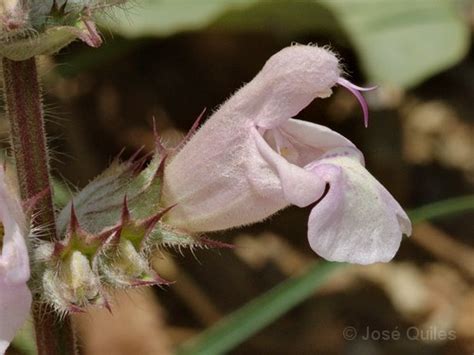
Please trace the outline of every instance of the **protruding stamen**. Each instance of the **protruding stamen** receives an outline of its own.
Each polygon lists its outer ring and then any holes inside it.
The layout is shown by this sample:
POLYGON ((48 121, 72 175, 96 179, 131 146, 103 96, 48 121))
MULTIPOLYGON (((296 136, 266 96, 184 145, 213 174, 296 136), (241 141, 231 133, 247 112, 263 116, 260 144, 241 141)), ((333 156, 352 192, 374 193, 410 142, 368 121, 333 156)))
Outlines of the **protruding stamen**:
POLYGON ((354 84, 343 78, 339 78, 337 82, 340 85, 344 87, 348 90, 356 97, 360 104, 361 105, 364 117, 364 126, 367 127, 368 125, 368 106, 366 101, 362 94, 358 91, 368 91, 373 90, 377 88, 377 86, 370 87, 366 88, 360 87, 354 84))

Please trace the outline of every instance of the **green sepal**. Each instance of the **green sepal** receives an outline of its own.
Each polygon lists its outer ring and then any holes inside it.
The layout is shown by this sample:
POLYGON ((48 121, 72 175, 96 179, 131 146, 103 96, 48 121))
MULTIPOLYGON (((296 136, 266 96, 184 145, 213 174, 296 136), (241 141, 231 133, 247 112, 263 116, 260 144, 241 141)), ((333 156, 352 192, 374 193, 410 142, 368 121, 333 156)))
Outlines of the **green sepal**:
POLYGON ((92 235, 81 228, 75 212, 74 205, 72 205, 68 231, 64 239, 55 243, 52 259, 57 258, 61 260, 67 259, 74 251, 78 251, 85 255, 92 264, 94 258, 104 246, 107 241, 117 230, 117 228, 110 228, 97 235, 92 235))

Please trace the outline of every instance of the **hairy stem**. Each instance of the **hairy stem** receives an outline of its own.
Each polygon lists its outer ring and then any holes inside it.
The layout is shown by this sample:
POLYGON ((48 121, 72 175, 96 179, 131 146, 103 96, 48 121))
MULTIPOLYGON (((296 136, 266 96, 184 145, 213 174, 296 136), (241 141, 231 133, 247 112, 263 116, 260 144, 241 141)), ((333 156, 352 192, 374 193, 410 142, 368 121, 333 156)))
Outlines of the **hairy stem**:
MULTIPOLYGON (((34 205, 32 227, 40 227, 43 232, 42 238, 51 241, 56 239, 55 212, 53 207, 44 121, 40 86, 37 73, 36 62, 34 58, 23 61, 13 61, 3 57, 3 75, 6 109, 10 124, 11 142, 20 189, 21 196, 23 201, 39 200, 34 205)), ((42 303, 38 296, 35 296, 32 312, 34 317, 38 354, 43 355, 76 354, 75 340, 72 325, 69 317, 59 320, 52 309, 47 305, 42 303)))

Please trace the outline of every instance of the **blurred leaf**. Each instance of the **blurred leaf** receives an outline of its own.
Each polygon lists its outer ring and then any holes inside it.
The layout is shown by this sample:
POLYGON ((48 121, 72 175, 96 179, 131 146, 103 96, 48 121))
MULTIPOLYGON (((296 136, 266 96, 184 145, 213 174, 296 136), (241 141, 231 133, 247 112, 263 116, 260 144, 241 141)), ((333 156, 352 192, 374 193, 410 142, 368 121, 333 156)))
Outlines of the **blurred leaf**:
POLYGON ((474 211, 474 195, 469 195, 465 196, 443 200, 425 205, 409 212, 409 215, 413 223, 417 223, 442 217, 446 217, 452 215, 465 213, 474 211))
POLYGON ((30 317, 30 319, 26 321, 22 328, 18 331, 13 341, 12 342, 12 346, 23 354, 26 355, 37 355, 33 326, 33 321, 30 317))
POLYGON ((102 25, 118 33, 127 37, 154 36, 164 36, 171 35, 178 32, 196 30, 202 29, 218 18, 224 12, 236 8, 249 6, 258 0, 142 0, 139 4, 130 8, 125 10, 119 9, 114 10, 113 14, 103 17, 100 21, 102 25))
POLYGON ((341 23, 354 46, 359 56, 362 65, 371 81, 406 87, 413 86, 434 74, 458 62, 467 52, 470 39, 468 27, 456 13, 453 1, 439 0, 428 1, 424 0, 319 0, 334 11, 337 18, 341 23))
POLYGON ((236 31, 260 31, 271 32, 288 37, 301 33, 310 31, 335 33, 342 36, 338 26, 328 9, 316 0, 302 0, 298 1, 286 0, 273 1, 251 0, 143 0, 138 7, 134 7, 127 11, 117 8, 111 16, 103 17, 99 22, 105 27, 126 37, 169 36, 179 32, 200 30, 206 28, 231 30, 236 31))
POLYGON ((55 178, 53 178, 52 181, 53 194, 54 198, 54 203, 57 208, 61 208, 65 206, 69 201, 72 198, 73 194, 70 190, 66 184, 55 178))
POLYGON ((288 37, 304 32, 330 33, 332 37, 348 38, 359 56, 363 68, 367 74, 370 81, 402 87, 411 87, 434 74, 456 63, 466 54, 469 43, 469 27, 457 14, 452 0, 314 0, 291 1, 233 0, 144 0, 137 6, 128 11, 116 10, 113 15, 103 19, 102 23, 108 28, 127 37, 154 36, 165 36, 184 31, 198 30, 209 27, 229 29, 235 31, 267 31, 288 37))
MULTIPOLYGON (((189 341, 178 349, 178 355, 213 355, 222 354, 232 349, 286 313, 294 307, 312 295, 327 279, 331 272, 336 268, 348 264, 342 263, 321 262, 313 264, 305 273, 297 277, 289 279, 283 282, 224 318, 215 325, 189 341)), ((413 223, 417 223, 431 219, 463 213, 469 211, 474 211, 474 195, 440 201, 420 207, 409 212, 410 217, 413 223)))

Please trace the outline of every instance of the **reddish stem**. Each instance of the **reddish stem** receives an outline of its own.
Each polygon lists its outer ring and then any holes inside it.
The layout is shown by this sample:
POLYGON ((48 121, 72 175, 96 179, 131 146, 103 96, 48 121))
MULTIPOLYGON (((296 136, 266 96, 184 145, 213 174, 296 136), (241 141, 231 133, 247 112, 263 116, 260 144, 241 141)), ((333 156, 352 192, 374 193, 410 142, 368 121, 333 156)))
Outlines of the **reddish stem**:
MULTIPOLYGON (((56 240, 55 212, 52 199, 47 147, 41 96, 41 90, 37 75, 36 62, 34 58, 23 61, 13 61, 3 57, 3 76, 6 108, 10 124, 11 144, 15 161, 21 196, 24 201, 30 201, 37 197, 42 196, 34 206, 32 223, 33 227, 40 227, 42 231, 42 238, 49 241, 56 240)), ((34 299, 32 312, 34 316, 38 355, 72 355, 76 353, 75 339, 70 318, 66 316, 61 322, 51 307, 41 302, 37 294, 34 299)))

